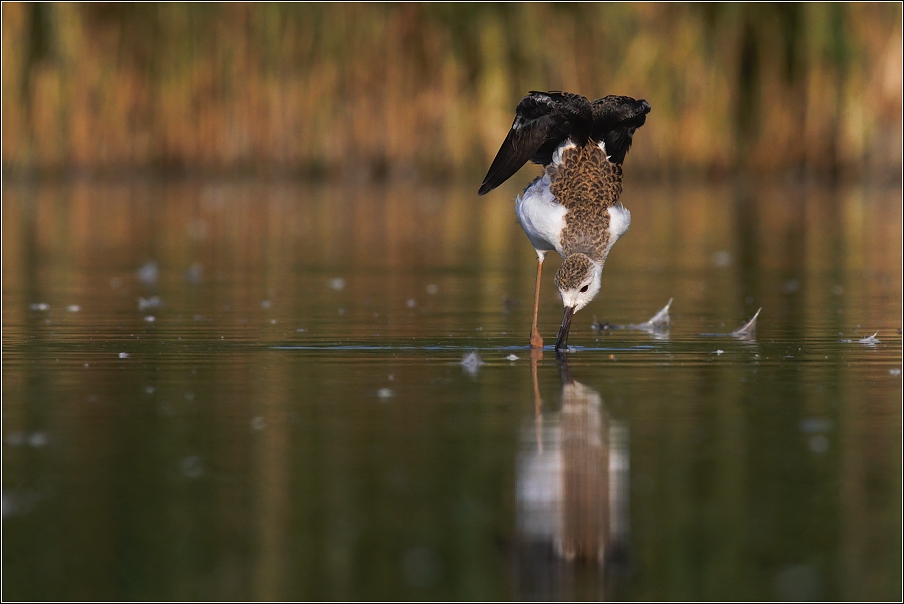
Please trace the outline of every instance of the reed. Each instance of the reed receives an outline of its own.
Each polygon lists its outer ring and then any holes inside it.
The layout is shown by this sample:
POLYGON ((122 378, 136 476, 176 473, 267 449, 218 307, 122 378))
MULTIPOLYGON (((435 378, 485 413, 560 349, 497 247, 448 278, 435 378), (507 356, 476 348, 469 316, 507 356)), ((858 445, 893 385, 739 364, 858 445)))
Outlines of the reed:
POLYGON ((668 5, 626 4, 382 4, 274 5, 138 4, 2 4, 2 164, 5 175, 81 172, 118 174, 149 170, 172 173, 338 176, 351 179, 472 174, 485 168, 510 124, 513 106, 528 89, 566 89, 593 96, 615 93, 647 98, 654 109, 630 158, 631 170, 652 174, 709 174, 745 170, 771 174, 784 172, 899 176, 901 167, 902 43, 901 4, 668 5))

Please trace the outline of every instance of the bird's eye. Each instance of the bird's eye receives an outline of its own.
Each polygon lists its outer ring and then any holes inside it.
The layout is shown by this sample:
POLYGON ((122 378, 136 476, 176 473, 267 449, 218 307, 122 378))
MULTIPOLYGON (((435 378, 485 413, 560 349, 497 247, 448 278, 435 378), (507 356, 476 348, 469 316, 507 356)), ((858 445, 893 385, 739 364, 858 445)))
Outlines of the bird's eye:
POLYGON ((583 286, 580 290, 580 292, 584 293, 588 291, 589 285, 590 284, 583 286))

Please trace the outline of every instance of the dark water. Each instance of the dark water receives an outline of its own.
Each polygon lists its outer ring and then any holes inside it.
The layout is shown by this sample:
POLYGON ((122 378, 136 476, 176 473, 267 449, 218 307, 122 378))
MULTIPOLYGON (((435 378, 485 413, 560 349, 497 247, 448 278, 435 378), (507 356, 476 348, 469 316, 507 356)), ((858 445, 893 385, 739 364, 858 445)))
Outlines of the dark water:
MULTIPOLYGON (((666 187, 627 182, 623 200, 633 213, 632 229, 612 248, 598 299, 575 317, 567 363, 548 352, 532 361, 527 347, 536 258, 514 218, 510 191, 478 199, 471 189, 300 186, 291 183, 146 183, 7 186, 3 190, 3 478, 3 598, 16 600, 325 599, 625 599, 629 600, 896 599, 901 596, 902 210, 900 189, 850 188, 666 187), (594 319, 617 326, 642 322, 674 297, 668 331, 591 330, 594 319), (754 340, 726 336, 762 308, 754 340)), ((559 260, 549 257, 539 325, 550 344, 562 311, 551 279, 559 260)))

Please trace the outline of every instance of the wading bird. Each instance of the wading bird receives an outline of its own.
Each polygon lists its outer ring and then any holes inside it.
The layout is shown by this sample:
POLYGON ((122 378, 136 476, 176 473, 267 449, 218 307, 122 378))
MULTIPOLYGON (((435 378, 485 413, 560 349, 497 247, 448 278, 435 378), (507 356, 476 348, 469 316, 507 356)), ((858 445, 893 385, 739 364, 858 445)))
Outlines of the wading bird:
POLYGON ((491 165, 477 194, 485 195, 511 177, 529 160, 545 167, 543 174, 532 182, 515 201, 518 218, 538 256, 538 264, 533 317, 530 340, 531 348, 542 349, 543 341, 537 328, 537 320, 542 265, 546 254, 554 249, 564 260, 554 279, 564 304, 564 315, 555 345, 556 352, 566 347, 573 314, 588 304, 600 291, 602 269, 611 247, 630 225, 630 213, 619 201, 622 189, 622 165, 636 129, 643 125, 651 106, 645 101, 623 96, 608 96, 592 101, 583 96, 565 92, 531 92, 517 104, 515 121, 491 165))

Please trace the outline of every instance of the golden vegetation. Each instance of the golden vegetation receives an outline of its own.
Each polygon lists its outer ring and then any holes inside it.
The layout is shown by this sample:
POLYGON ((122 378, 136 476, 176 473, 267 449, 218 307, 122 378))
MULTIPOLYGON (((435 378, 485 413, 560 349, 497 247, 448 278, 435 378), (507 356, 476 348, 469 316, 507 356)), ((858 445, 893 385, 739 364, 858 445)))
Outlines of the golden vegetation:
POLYGON ((593 96, 615 93, 647 98, 654 109, 630 158, 631 169, 648 173, 719 173, 737 169, 863 175, 900 175, 902 39, 900 4, 579 5, 347 4, 308 5, 182 4, 3 4, 2 44, 2 161, 5 174, 83 171, 98 173, 153 169, 168 172, 336 175, 353 178, 480 172, 490 160, 510 123, 514 105, 529 89, 566 89, 593 96))

